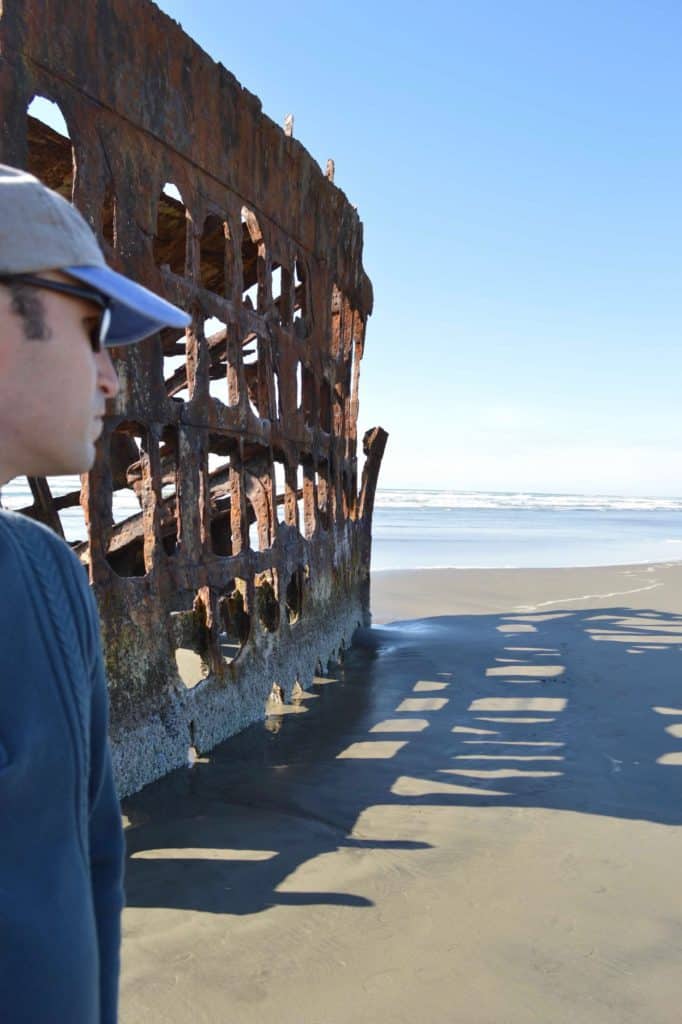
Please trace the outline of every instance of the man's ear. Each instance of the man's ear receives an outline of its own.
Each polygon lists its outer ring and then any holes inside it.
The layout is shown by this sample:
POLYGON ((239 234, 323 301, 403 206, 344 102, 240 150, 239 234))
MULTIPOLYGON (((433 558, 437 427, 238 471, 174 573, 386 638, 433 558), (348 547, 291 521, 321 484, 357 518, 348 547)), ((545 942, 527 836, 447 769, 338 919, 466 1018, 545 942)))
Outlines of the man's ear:
POLYGON ((15 354, 17 345, 23 336, 22 320, 12 308, 12 297, 6 286, 0 284, 0 388, 6 379, 15 354))
POLYGON ((10 336, 1 318, 0 320, 0 393, 6 392, 11 375, 11 370, 14 360, 14 355, 13 350, 15 346, 14 338, 10 336))

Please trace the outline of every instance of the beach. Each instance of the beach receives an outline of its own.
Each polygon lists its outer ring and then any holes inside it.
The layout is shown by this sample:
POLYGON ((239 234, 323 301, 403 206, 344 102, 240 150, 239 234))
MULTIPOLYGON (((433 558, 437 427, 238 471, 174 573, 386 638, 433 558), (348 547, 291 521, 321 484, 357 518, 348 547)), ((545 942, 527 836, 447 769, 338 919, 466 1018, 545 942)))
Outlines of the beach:
POLYGON ((376 573, 372 583, 373 628, 361 631, 346 658, 291 704, 270 709, 269 718, 124 802, 128 853, 121 1014, 122 1023, 363 1024, 420 1020, 423 1024, 677 1023, 682 935, 682 841, 678 775, 682 769, 682 565, 671 563, 590 568, 420 570, 376 573))

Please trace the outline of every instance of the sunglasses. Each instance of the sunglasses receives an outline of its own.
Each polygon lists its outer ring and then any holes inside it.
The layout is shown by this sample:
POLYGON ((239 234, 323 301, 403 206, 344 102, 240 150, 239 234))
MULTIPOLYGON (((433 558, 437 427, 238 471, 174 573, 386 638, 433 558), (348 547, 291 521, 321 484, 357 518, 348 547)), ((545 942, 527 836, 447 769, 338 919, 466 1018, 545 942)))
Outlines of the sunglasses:
POLYGON ((17 274, 15 275, 0 276, 0 283, 16 282, 74 297, 94 303, 100 308, 101 313, 98 323, 88 332, 93 352, 98 353, 104 347, 110 327, 112 317, 109 298, 98 292, 84 287, 68 284, 28 274, 17 274))

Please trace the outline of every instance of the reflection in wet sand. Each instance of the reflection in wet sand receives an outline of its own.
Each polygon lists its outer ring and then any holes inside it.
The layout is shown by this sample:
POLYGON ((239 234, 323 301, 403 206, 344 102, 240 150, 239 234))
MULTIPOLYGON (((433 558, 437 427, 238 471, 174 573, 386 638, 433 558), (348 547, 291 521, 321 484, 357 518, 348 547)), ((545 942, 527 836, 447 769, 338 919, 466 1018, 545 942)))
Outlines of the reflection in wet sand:
MULTIPOLYGON (((126 802, 128 859, 121 1023, 186 1024, 186 1020, 337 1024, 389 1022, 512 1024, 619 1024, 631 1020, 676 1024, 680 962, 675 921, 682 918, 682 813, 677 795, 677 768, 682 765, 682 710, 679 699, 682 576, 657 568, 657 606, 615 604, 584 601, 579 595, 618 591, 617 570, 531 574, 450 575, 402 616, 410 621, 361 633, 345 662, 287 704, 271 702, 265 720, 126 802), (570 610, 510 617, 520 603, 540 605, 566 593, 570 610), (510 633, 533 633, 531 642, 511 646, 510 633)), ((403 603, 411 590, 392 580, 403 603)))

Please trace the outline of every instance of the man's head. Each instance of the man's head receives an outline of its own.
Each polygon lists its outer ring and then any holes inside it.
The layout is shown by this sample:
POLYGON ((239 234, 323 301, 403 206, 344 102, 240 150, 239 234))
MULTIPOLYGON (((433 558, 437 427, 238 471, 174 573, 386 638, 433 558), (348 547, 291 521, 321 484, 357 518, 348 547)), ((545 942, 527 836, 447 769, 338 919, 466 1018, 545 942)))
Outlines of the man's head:
MULTIPOLYGON (((118 380, 107 348, 93 352, 89 331, 100 316, 99 306, 84 300, 17 283, 0 286, 0 480, 5 481, 18 474, 36 476, 85 472, 94 460, 94 445, 101 431, 106 402, 118 392, 118 380)), ((43 272, 47 280, 68 282, 68 276, 54 271, 43 272)))
POLYGON ((20 473, 33 476, 85 472, 93 463, 95 441, 100 434, 106 401, 116 396, 119 384, 106 346, 131 344, 167 326, 182 328, 190 322, 186 313, 107 267, 92 230, 73 207, 26 172, 0 165, 0 484, 20 473))

